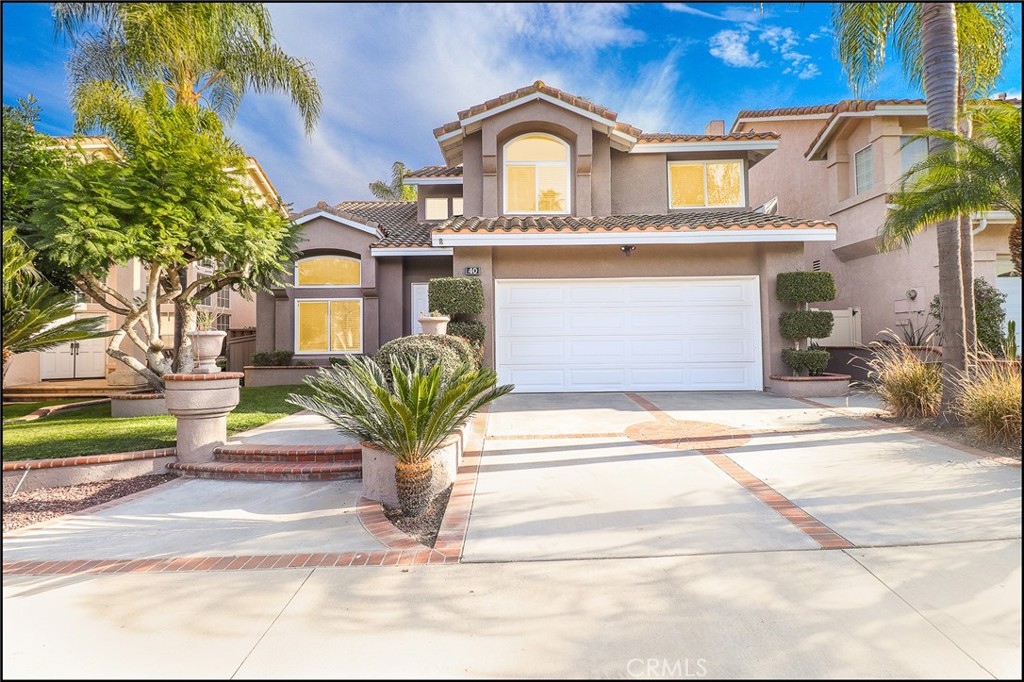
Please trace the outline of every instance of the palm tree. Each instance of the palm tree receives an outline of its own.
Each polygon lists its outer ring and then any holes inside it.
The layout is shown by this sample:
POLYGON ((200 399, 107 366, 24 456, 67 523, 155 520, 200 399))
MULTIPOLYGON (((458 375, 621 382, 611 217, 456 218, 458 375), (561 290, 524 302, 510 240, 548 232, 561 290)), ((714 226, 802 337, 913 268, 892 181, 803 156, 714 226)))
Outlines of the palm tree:
MULTIPOLYGON (((838 3, 833 6, 833 21, 836 37, 836 52, 855 94, 864 86, 875 82, 885 64, 886 49, 891 42, 900 56, 906 74, 910 80, 922 86, 926 95, 929 128, 955 133, 956 114, 962 93, 977 92, 992 87, 1000 71, 1006 50, 1006 12, 998 3, 866 3, 838 3)), ((957 376, 966 369, 967 345, 965 307, 970 308, 973 325, 973 300, 964 285, 966 271, 969 290, 973 277, 973 253, 970 231, 962 235, 961 221, 954 218, 936 224, 939 262, 939 291, 946 334, 943 356, 943 396, 939 418, 944 424, 956 420, 954 409, 958 389, 957 376)), ((940 137, 933 137, 929 139, 929 153, 939 153, 950 142, 940 137)))
POLYGON ((899 191, 889 196, 889 202, 894 205, 879 233, 880 240, 884 248, 893 249, 909 245, 915 236, 928 224, 958 216, 995 209, 1010 212, 1016 220, 1010 238, 1016 271, 1020 272, 1020 249, 1022 193, 1021 156, 1022 120, 1020 108, 1007 104, 990 104, 970 112, 977 135, 972 137, 941 130, 925 130, 914 138, 934 137, 948 141, 948 146, 912 167, 901 179, 899 191))
POLYGON ((467 363, 450 373, 444 373, 440 364, 435 363, 428 369, 418 356, 414 361, 394 360, 390 366, 391 382, 373 358, 353 357, 345 366, 321 369, 317 376, 307 378, 306 382, 314 391, 313 397, 290 394, 289 402, 320 415, 333 422, 341 433, 375 445, 396 458, 395 478, 400 506, 405 516, 415 517, 422 513, 430 502, 431 462, 429 456, 470 417, 486 405, 515 389, 512 385, 497 386, 497 377, 491 369, 472 369, 467 363))
POLYGON ((321 113, 321 95, 310 63, 286 54, 274 40, 271 15, 263 3, 210 3, 174 2, 166 3, 54 3, 52 10, 57 34, 68 38, 74 48, 68 65, 73 107, 79 129, 88 128, 97 105, 111 95, 111 83, 139 92, 152 80, 163 83, 175 104, 197 106, 205 104, 227 120, 233 120, 246 91, 287 94, 301 113, 307 134, 311 133, 321 113))
POLYGON ((380 180, 369 183, 370 192, 378 199, 388 201, 411 201, 416 199, 416 191, 415 187, 404 184, 404 177, 410 172, 402 161, 395 161, 392 166, 392 175, 390 183, 380 180))
POLYGON ((11 360, 18 353, 46 350, 66 343, 104 335, 105 317, 96 317, 65 321, 74 315, 74 297, 59 290, 44 279, 32 265, 33 254, 17 237, 13 228, 3 229, 2 243, 3 257, 2 363, 5 376, 11 360))

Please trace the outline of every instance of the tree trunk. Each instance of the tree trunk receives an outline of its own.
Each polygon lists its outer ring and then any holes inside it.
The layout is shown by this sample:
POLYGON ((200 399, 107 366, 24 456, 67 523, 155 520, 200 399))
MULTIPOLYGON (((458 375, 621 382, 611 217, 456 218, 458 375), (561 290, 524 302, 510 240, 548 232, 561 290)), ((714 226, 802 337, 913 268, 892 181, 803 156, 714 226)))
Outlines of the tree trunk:
POLYGON ((396 458, 396 464, 395 477, 399 504, 404 515, 408 517, 417 517, 425 511, 430 501, 429 492, 432 476, 432 465, 429 456, 413 462, 404 462, 396 458))
POLYGON ((1021 219, 1019 216, 1015 221, 1015 223, 1011 230, 1009 238, 1009 248, 1011 257, 1014 267, 1016 276, 1021 276, 1022 272, 1021 263, 1021 246, 1022 228, 1021 219))
MULTIPOLYGON (((939 266, 939 291, 943 332, 942 377, 943 392, 938 422, 945 425, 955 423, 957 419, 953 410, 958 393, 958 378, 965 368, 966 353, 963 272, 961 262, 961 244, 959 220, 942 221, 936 226, 939 266)), ((928 127, 955 132, 958 96, 959 66, 955 7, 953 3, 921 3, 922 52, 928 120, 928 127)), ((932 137, 929 141, 929 151, 933 153, 949 143, 932 137)))
MULTIPOLYGON (((959 227, 961 243, 961 266, 962 270, 966 349, 965 368, 970 375, 974 372, 979 348, 977 338, 977 325, 975 304, 974 279, 973 230, 970 215, 961 215, 959 219, 959 227)), ((959 133, 965 137, 972 137, 972 122, 966 108, 966 101, 963 89, 963 79, 961 78, 958 87, 959 133)))
POLYGON ((195 356, 192 338, 188 333, 197 330, 197 313, 195 305, 175 301, 176 311, 176 371, 180 373, 192 373, 195 366, 195 356))

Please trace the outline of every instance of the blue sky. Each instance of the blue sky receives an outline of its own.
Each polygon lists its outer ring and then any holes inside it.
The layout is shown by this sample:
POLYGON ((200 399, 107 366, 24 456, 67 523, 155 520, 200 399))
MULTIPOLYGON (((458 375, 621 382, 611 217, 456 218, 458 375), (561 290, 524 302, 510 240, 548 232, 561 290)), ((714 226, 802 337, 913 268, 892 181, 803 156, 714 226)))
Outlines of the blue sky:
MULTIPOLYGON (((443 162, 430 130, 455 118, 457 111, 539 79, 614 110, 622 120, 652 132, 701 132, 709 119, 732 121, 738 110, 825 103, 852 96, 838 65, 833 58, 828 4, 766 4, 763 15, 755 3, 709 3, 548 5, 340 4, 271 3, 277 36, 284 50, 314 62, 324 99, 324 113, 314 135, 305 137, 299 117, 282 96, 248 95, 230 132, 261 163, 285 199, 300 209, 317 203, 370 198, 367 183, 388 176, 392 161, 401 160, 411 167, 443 162)), ((47 3, 3 4, 3 102, 10 103, 31 92, 44 108, 41 130, 55 135, 72 132, 64 79, 65 46, 55 42, 47 3)), ((1008 60, 996 91, 1021 96, 1021 6, 1009 5, 1013 23, 1008 60)), ((905 82, 896 63, 890 65, 869 97, 915 97, 921 94, 905 82)))

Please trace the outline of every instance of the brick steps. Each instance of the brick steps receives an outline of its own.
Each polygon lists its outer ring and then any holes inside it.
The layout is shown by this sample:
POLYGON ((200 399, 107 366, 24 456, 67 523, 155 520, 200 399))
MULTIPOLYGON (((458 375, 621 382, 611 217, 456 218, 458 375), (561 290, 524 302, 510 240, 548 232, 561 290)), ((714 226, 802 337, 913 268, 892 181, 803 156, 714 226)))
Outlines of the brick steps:
POLYGON ((358 445, 338 446, 311 446, 227 445, 214 450, 215 461, 200 463, 176 463, 168 465, 168 469, 184 478, 262 481, 316 481, 361 479, 361 449, 358 445))

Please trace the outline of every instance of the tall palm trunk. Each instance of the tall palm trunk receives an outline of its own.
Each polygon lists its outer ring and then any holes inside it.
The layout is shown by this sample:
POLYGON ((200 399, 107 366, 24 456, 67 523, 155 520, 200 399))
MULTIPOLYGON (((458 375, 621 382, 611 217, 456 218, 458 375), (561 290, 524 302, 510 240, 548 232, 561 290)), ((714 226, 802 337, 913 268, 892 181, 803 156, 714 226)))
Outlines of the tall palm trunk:
MULTIPOLYGON (((959 220, 941 221, 936 227, 939 267, 939 290, 943 331, 942 379, 943 389, 939 418, 939 424, 951 424, 956 422, 953 406, 957 396, 957 375, 965 369, 966 353, 963 270, 961 260, 961 238, 959 220)), ((921 18, 923 68, 929 128, 955 131, 958 97, 959 67, 955 6, 951 3, 922 3, 921 18)), ((933 138, 929 142, 929 149, 933 152, 950 143, 933 138)))
MULTIPOLYGON (((961 268, 962 272, 965 328, 965 337, 967 352, 965 363, 968 372, 973 372, 978 350, 976 310, 974 287, 974 270, 973 231, 970 215, 962 214, 959 218, 959 228, 961 243, 961 268)), ((966 137, 972 137, 972 122, 967 110, 962 73, 958 86, 959 132, 966 137)))

